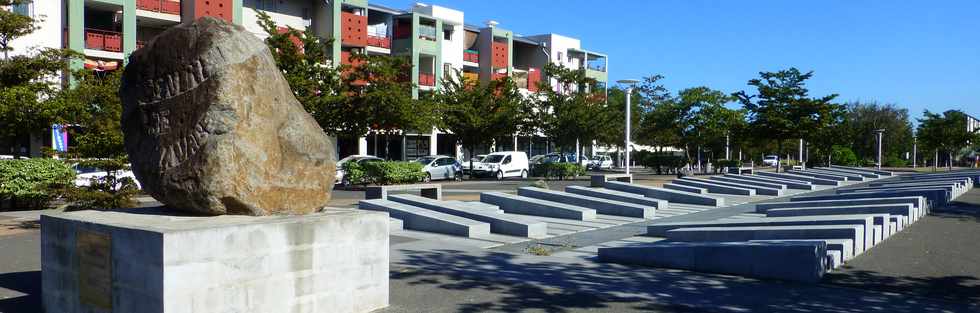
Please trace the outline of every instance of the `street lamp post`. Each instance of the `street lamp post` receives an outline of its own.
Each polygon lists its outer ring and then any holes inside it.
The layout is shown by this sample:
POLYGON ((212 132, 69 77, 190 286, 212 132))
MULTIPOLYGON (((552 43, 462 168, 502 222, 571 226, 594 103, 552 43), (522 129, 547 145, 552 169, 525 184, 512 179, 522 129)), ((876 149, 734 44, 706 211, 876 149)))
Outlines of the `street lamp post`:
POLYGON ((917 168, 917 136, 914 136, 913 139, 913 149, 912 156, 913 164, 913 168, 917 168))
POLYGON ((882 140, 883 134, 885 131, 885 129, 878 129, 874 131, 877 135, 878 146, 877 163, 877 169, 881 171, 882 161, 882 140))
POLYGON ((626 90, 625 126, 625 174, 630 174, 630 151, 631 139, 630 135, 631 125, 631 95, 634 85, 640 81, 633 79, 623 79, 617 81, 617 83, 624 84, 628 86, 626 90))

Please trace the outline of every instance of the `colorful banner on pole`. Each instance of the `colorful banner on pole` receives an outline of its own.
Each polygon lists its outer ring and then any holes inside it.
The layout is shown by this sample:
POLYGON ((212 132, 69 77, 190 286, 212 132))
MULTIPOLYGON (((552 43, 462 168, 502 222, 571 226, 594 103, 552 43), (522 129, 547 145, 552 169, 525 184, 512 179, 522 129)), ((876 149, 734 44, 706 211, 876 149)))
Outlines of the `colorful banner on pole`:
POLYGON ((55 124, 51 126, 52 145, 52 149, 56 151, 63 152, 67 152, 68 142, 68 134, 66 130, 63 125, 55 124))

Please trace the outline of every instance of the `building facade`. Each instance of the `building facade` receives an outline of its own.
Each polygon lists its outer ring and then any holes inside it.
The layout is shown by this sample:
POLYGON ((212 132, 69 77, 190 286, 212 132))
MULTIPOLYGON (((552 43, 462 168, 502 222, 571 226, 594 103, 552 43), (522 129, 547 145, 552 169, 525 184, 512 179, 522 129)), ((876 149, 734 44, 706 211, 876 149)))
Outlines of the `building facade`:
MULTIPOLYGON (((213 16, 241 25, 260 38, 267 36, 258 24, 257 11, 265 11, 279 26, 311 31, 329 42, 332 64, 347 64, 352 53, 408 56, 413 65, 411 78, 415 86, 412 95, 439 90, 442 78, 451 76, 458 71, 469 77, 484 82, 506 76, 511 76, 527 96, 536 91, 538 82, 545 78, 541 71, 547 63, 558 63, 574 69, 583 69, 603 87, 608 83, 608 59, 606 55, 584 49, 578 39, 555 34, 520 36, 491 20, 479 25, 467 22, 464 12, 444 7, 419 3, 408 9, 396 9, 363 0, 59 0, 35 0, 31 10, 46 14, 44 24, 33 36, 44 40, 17 39, 25 45, 69 48, 84 53, 85 60, 72 65, 97 70, 113 70, 126 62, 128 55, 168 27, 205 16, 213 16)), ((354 154, 371 154, 394 159, 407 160, 422 156, 439 154, 465 158, 453 135, 433 129, 410 131, 399 137, 368 136, 352 140, 338 140, 338 157, 354 154)), ((496 138, 494 146, 482 147, 476 153, 484 153, 493 150, 521 150, 533 155, 549 152, 553 147, 544 137, 496 138)))

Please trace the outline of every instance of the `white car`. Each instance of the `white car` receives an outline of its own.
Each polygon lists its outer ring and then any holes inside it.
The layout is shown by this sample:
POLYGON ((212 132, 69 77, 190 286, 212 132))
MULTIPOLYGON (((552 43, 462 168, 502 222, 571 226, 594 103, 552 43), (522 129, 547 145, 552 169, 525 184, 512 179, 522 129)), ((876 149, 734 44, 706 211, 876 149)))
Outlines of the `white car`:
POLYGON ((606 155, 596 155, 589 165, 589 168, 596 169, 607 169, 612 168, 613 162, 610 156, 606 155))
POLYGON ((346 174, 343 168, 343 165, 348 162, 358 162, 359 164, 363 164, 369 162, 383 161, 383 159, 374 156, 366 155, 352 155, 339 160, 336 164, 337 171, 335 181, 336 184, 341 184, 345 186, 351 185, 350 181, 346 179, 346 174))
POLYGON ((763 158, 763 164, 768 166, 775 167, 779 164, 779 157, 776 155, 768 155, 763 158))
POLYGON ((494 177, 499 180, 508 177, 513 177, 528 178, 529 164, 528 158, 525 152, 515 151, 506 151, 504 152, 495 152, 488 155, 482 161, 480 166, 475 168, 474 173, 478 176, 489 176, 494 177))
MULTIPOLYGON (((90 186, 93 179, 99 179, 108 176, 108 172, 102 169, 93 167, 85 167, 75 163, 71 168, 76 171, 75 185, 79 187, 85 187, 90 186)), ((126 169, 122 170, 116 171, 115 175, 117 179, 128 178, 132 179, 138 189, 141 189, 141 185, 135 177, 133 171, 126 169)), ((121 183, 117 183, 116 189, 122 187, 121 183)), ((131 167, 127 163, 126 168, 131 167)))
POLYGON ((423 180, 427 182, 432 180, 445 179, 460 179, 462 175, 462 167, 456 159, 446 156, 427 156, 418 159, 415 161, 423 165, 422 171, 427 173, 423 180))
POLYGON ((481 163, 483 159, 488 155, 485 154, 481 154, 474 157, 467 161, 463 162, 462 167, 463 165, 463 171, 465 174, 469 174, 472 172, 472 168, 478 168, 482 163, 481 163), (472 163, 472 167, 471 166, 472 163))

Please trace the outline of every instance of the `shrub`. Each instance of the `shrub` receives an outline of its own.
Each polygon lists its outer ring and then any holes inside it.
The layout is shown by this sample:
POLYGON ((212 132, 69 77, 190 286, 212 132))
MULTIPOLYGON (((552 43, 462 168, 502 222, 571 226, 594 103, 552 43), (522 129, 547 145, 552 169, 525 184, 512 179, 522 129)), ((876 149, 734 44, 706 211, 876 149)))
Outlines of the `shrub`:
POLYGON ((855 166, 859 165, 857 155, 849 148, 836 145, 832 147, 832 163, 838 165, 851 166, 855 166))
POLYGON ((343 164, 342 168, 344 171, 344 180, 348 182, 349 184, 354 185, 364 184, 368 182, 367 179, 366 172, 363 165, 358 162, 354 161, 350 161, 343 164))
POLYGON ((730 167, 740 167, 742 163, 738 160, 730 160, 720 159, 715 162, 715 164, 716 168, 725 169, 729 168, 730 167))
POLYGON ((679 168, 683 167, 687 164, 687 160, 685 156, 678 156, 670 153, 654 152, 641 151, 634 154, 637 156, 637 162, 641 165, 648 168, 652 168, 656 170, 657 174, 662 174, 666 170, 668 173, 679 168))
POLYGON ((546 163, 536 165, 533 170, 535 172, 533 176, 541 176, 549 179, 554 178, 562 179, 585 175, 585 168, 581 165, 576 163, 558 162, 546 163))
POLYGON ((382 162, 371 162, 360 165, 364 170, 364 181, 380 185, 385 185, 420 182, 424 179, 425 174, 422 170, 422 164, 415 162, 386 161, 382 162))
POLYGON ((12 206, 18 209, 41 209, 46 207, 50 201, 64 194, 68 187, 73 185, 75 173, 68 165, 61 161, 53 159, 36 158, 23 160, 0 160, 0 200, 9 200, 13 202, 12 206))
POLYGON ((897 156, 892 155, 886 158, 884 162, 884 166, 889 167, 905 167, 908 165, 908 161, 897 156))
POLYGON ((124 170, 128 170, 125 159, 94 159, 78 161, 79 166, 97 168, 107 172, 107 176, 93 178, 88 186, 75 187, 71 188, 68 198, 72 203, 68 209, 72 210, 105 209, 133 207, 135 203, 132 199, 139 191, 135 181, 128 177, 117 177, 118 173, 124 170))

